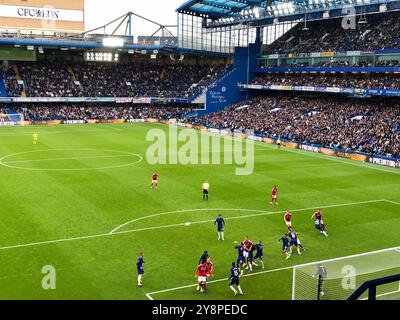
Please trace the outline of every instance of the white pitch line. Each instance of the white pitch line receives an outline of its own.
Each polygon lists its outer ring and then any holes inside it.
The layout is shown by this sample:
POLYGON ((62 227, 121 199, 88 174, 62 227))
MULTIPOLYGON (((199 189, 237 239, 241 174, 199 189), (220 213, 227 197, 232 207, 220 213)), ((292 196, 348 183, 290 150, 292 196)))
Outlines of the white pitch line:
POLYGON ((202 208, 198 209, 188 209, 172 211, 158 213, 153 215, 143 216, 139 218, 128 221, 122 224, 109 232, 112 234, 123 227, 129 224, 142 220, 152 218, 157 216, 161 216, 170 214, 175 213, 182 213, 200 211, 236 211, 257 212, 263 213, 267 212, 262 210, 248 209, 224 208, 202 208))
POLYGON ((49 161, 53 161, 72 160, 91 159, 103 158, 132 157, 133 157, 133 155, 123 154, 121 155, 99 156, 93 156, 79 157, 59 158, 36 159, 14 161, 2 162, 5 164, 23 163, 32 162, 49 161))
MULTIPOLYGON (((174 211, 164 212, 138 218, 127 222, 110 231, 110 234, 116 233, 116 231, 127 225, 138 221, 155 217, 165 215, 176 213, 181 213, 201 211, 232 211, 255 212, 260 212, 257 214, 247 215, 243 216, 229 217, 225 218, 225 220, 246 218, 251 217, 276 214, 286 212, 286 210, 282 211, 267 211, 247 209, 241 209, 219 208, 203 208, 201 209, 190 209, 174 211)), ((372 200, 357 202, 341 204, 323 206, 313 207, 298 209, 290 209, 289 211, 295 212, 302 211, 317 209, 322 208, 328 208, 344 206, 355 205, 368 203, 379 202, 383 202, 387 200, 382 199, 377 200, 372 200)), ((215 221, 213 220, 205 220, 207 221, 198 222, 196 223, 203 223, 215 221)), ((191 222, 193 224, 197 222, 192 222, 191 222)))
POLYGON ((384 199, 385 201, 393 204, 400 205, 400 203, 398 202, 397 202, 390 200, 384 199))
MULTIPOLYGON (((178 223, 180 224, 166 225, 160 226, 148 227, 137 229, 133 229, 124 231, 120 231, 112 233, 106 233, 84 236, 80 236, 76 237, 51 240, 36 242, 14 245, 0 247, 0 250, 5 250, 19 248, 42 245, 56 243, 97 238, 101 237, 105 237, 112 236, 120 234, 125 234, 143 231, 180 226, 185 226, 185 223, 178 223)), ((297 209, 291 210, 292 212, 309 210, 321 208, 338 207, 343 206, 347 206, 360 204, 378 202, 387 202, 387 200, 381 199, 379 200, 374 200, 359 202, 348 203, 326 206, 321 206, 310 208, 297 209)), ((259 214, 241 216, 228 217, 224 220, 238 219, 259 216, 263 216, 267 215, 281 213, 285 211, 275 212, 270 212, 257 210, 253 210, 249 209, 248 211, 259 211, 263 213, 259 214)), ((197 224, 213 222, 214 220, 212 220, 193 222, 190 224, 197 224)), ((236 210, 234 209, 225 209, 228 210, 236 210)), ((241 210, 246 211, 245 209, 238 209, 241 210)))
MULTIPOLYGON (((389 295, 397 293, 400 293, 400 290, 397 290, 389 292, 376 295, 376 297, 380 297, 389 295)), ((368 296, 367 298, 363 298, 359 300, 368 300, 368 296)), ((148 296, 149 297, 147 293, 146 296, 148 296)), ((150 300, 154 300, 153 298, 150 300)))
MULTIPOLYGON (((148 293, 146 295, 149 299, 154 300, 153 296, 152 298, 151 296, 156 294, 168 292, 197 286, 197 284, 191 284, 189 285, 188 285, 172 288, 157 291, 148 293)), ((252 276, 269 273, 275 272, 292 269, 294 267, 292 266, 288 266, 290 267, 285 267, 269 270, 251 273, 243 275, 242 277, 247 277, 252 276)), ((220 282, 230 280, 227 278, 222 278, 224 279, 219 279, 208 281, 207 282, 208 284, 220 282)))

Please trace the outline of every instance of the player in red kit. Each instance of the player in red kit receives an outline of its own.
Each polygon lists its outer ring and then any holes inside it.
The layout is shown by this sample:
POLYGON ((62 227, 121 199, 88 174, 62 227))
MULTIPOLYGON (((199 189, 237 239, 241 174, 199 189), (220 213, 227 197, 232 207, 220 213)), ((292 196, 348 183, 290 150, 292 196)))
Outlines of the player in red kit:
POLYGON ((278 190, 276 185, 274 185, 272 189, 271 195, 271 199, 270 204, 273 205, 278 205, 277 198, 278 190))
POLYGON ((207 277, 213 276, 213 262, 212 262, 210 257, 208 257, 206 263, 205 263, 207 267, 207 277))
POLYGON ((205 293, 206 287, 207 276, 208 268, 206 263, 202 264, 200 264, 197 268, 195 273, 195 277, 197 277, 198 281, 197 291, 199 291, 199 290, 203 293, 205 293))
POLYGON ((156 188, 157 190, 158 184, 158 178, 159 176, 155 171, 152 175, 151 189, 152 188, 156 188))
POLYGON ((243 249, 244 263, 246 265, 246 269, 250 268, 250 271, 252 271, 252 267, 251 264, 249 264, 248 260, 251 249, 252 251, 253 244, 251 240, 250 240, 248 236, 247 236, 242 243, 243 245, 243 249))
POLYGON ((316 210, 318 211, 314 212, 311 218, 312 220, 316 220, 317 219, 322 220, 323 214, 321 210, 316 210))
POLYGON ((293 230, 292 229, 292 214, 288 211, 286 211, 284 215, 284 221, 287 226, 289 231, 293 230))

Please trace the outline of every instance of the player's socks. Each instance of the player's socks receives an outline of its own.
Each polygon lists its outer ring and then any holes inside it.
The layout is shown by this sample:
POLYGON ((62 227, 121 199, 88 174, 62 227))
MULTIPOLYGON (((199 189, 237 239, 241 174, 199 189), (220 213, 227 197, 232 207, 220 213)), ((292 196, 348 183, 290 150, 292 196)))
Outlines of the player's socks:
POLYGON ((297 247, 297 251, 299 255, 301 254, 300 249, 301 248, 297 247))
POLYGON ((262 269, 264 269, 264 263, 261 259, 260 263, 262 264, 262 269))
POLYGON ((225 233, 221 232, 221 236, 223 241, 224 241, 224 234, 225 233))
POLYGON ((248 264, 250 271, 254 271, 252 269, 252 263, 250 263, 248 264))
POLYGON ((234 293, 236 297, 237 293, 237 292, 233 286, 230 286, 231 289, 234 293))
POLYGON ((323 233, 327 238, 328 236, 325 230, 324 232, 323 230, 323 233))
POLYGON ((239 291, 240 294, 243 295, 243 292, 239 284, 237 287, 239 291))

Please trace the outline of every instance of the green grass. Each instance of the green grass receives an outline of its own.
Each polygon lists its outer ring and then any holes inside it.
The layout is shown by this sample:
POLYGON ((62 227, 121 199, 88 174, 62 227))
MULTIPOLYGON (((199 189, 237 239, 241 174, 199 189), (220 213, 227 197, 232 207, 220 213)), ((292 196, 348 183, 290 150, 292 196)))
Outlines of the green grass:
MULTIPOLYGON (((241 285, 245 293, 244 299, 291 299, 292 265, 366 252, 400 245, 400 205, 383 201, 325 208, 326 221, 330 234, 329 238, 321 237, 315 230, 310 217, 314 210, 294 211, 294 228, 299 231, 306 250, 301 256, 293 255, 291 259, 285 260, 276 241, 286 229, 281 211, 383 199, 400 202, 400 178, 398 170, 293 150, 276 150, 272 145, 256 144, 254 174, 247 176, 235 176, 233 165, 149 165, 146 160, 146 132, 153 128, 167 130, 166 126, 158 124, 123 124, 119 125, 88 125, 44 127, 0 128, 0 157, 5 165, 0 165, 0 299, 147 299, 146 293, 195 284, 194 271, 200 254, 207 248, 215 264, 215 280, 227 278, 230 265, 236 258, 233 242, 247 236, 264 242, 266 270, 285 269, 242 278, 241 285), (217 241, 215 228, 212 222, 157 228, 168 225, 211 220, 220 212, 227 218, 253 214, 247 218, 227 220, 225 242, 217 241), (44 265, 54 265, 57 273, 56 290, 43 290, 41 284, 43 276, 41 270, 44 265), (136 257, 142 249, 145 253, 144 288, 136 288, 136 257), (279 206, 271 207, 268 203, 271 187, 275 183, 280 189, 279 206), (110 231, 131 220, 160 213, 181 210, 194 210, 150 217, 128 224, 112 235, 107 235, 110 231), (211 182, 210 202, 201 201, 201 184, 206 178, 211 182), (158 190, 149 189, 151 174, 155 169, 160 175, 160 185, 158 190), (32 144, 31 132, 38 132, 40 136, 38 145, 32 144), (245 211, 218 211, 213 208, 240 209, 245 211), (266 211, 275 213, 250 212, 245 209, 266 211), (68 241, 46 242, 63 238, 68 241)), ((154 294, 153 299, 233 299, 226 280, 210 283, 208 291, 204 296, 191 287, 154 294)), ((255 267, 254 273, 262 270, 255 267)))

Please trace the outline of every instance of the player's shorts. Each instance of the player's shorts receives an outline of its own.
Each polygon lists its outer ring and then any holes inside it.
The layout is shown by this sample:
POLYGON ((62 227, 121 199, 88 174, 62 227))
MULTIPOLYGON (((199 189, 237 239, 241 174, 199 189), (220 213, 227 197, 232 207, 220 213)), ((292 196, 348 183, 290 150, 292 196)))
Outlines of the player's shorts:
POLYGON ((235 278, 231 278, 229 285, 230 286, 235 285, 239 286, 239 277, 235 278))
POLYGON ((203 189, 203 194, 208 195, 209 192, 207 191, 209 190, 203 189))
POLYGON ((320 224, 315 224, 315 228, 320 231, 323 231, 322 225, 320 224))
POLYGON ((294 245, 297 246, 298 245, 298 241, 296 238, 295 240, 291 240, 290 242, 290 246, 294 245))
POLYGON ((137 268, 138 275, 143 275, 144 273, 144 269, 142 268, 137 268))
POLYGON ((263 254, 261 253, 256 253, 255 257, 254 255, 254 260, 257 259, 263 260, 263 254))
POLYGON ((152 182, 153 184, 158 183, 158 180, 152 180, 152 182))
POLYGON ((218 226, 217 231, 219 232, 223 232, 223 227, 219 228, 218 226))
POLYGON ((237 258, 236 263, 238 265, 239 265, 243 264, 244 260, 244 258, 240 257, 241 258, 237 258))
POLYGON ((199 276, 198 279, 199 284, 201 282, 206 282, 207 281, 207 277, 205 276, 199 276))
POLYGON ((283 245, 282 248, 283 253, 284 252, 288 249, 288 245, 283 245))
POLYGON ((249 251, 244 250, 243 253, 243 255, 245 258, 249 257, 249 251))
POLYGON ((285 221, 286 224, 288 228, 291 228, 292 226, 291 221, 285 221))
POLYGON ((297 242, 299 246, 301 243, 299 238, 297 238, 297 242))
POLYGON ((271 195, 272 199, 277 199, 277 195, 271 195))

